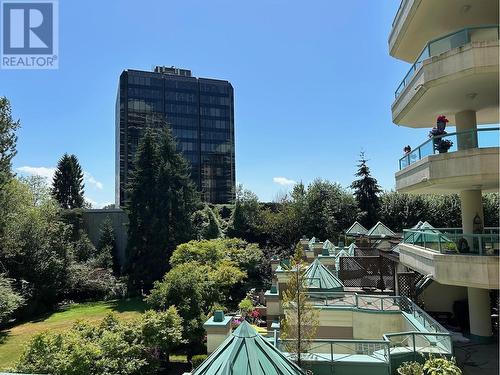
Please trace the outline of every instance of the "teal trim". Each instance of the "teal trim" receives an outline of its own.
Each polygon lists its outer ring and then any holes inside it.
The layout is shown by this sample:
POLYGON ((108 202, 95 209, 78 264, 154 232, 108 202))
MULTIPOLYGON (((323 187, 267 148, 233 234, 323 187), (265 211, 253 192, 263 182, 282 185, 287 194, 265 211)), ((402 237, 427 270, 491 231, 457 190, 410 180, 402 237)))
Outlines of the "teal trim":
POLYGON ((291 361, 273 345, 267 340, 257 333, 255 329, 251 327, 248 322, 243 321, 235 331, 196 369, 192 373, 192 375, 232 375, 236 374, 241 375, 305 375, 304 371, 291 361))
POLYGON ((442 233, 436 229, 424 229, 414 230, 405 229, 403 232, 403 243, 410 244, 424 248, 428 250, 444 254, 461 255, 498 256, 500 248, 500 235, 493 233, 476 234, 462 233, 442 233))
POLYGON ((367 232, 366 236, 371 237, 378 237, 391 236, 395 236, 397 235, 384 224, 379 221, 367 232))
POLYGON ((230 324, 232 317, 228 316, 224 316, 222 320, 223 321, 216 321, 214 318, 214 316, 212 316, 204 323, 204 327, 222 327, 227 326, 230 324))
POLYGON ((309 291, 328 292, 341 292, 344 290, 344 286, 342 282, 327 269, 321 262, 317 257, 306 270, 304 275, 306 286, 309 291))
POLYGON ((351 226, 351 227, 346 230, 345 233, 346 236, 357 236, 364 235, 369 231, 358 222, 356 220, 351 226))

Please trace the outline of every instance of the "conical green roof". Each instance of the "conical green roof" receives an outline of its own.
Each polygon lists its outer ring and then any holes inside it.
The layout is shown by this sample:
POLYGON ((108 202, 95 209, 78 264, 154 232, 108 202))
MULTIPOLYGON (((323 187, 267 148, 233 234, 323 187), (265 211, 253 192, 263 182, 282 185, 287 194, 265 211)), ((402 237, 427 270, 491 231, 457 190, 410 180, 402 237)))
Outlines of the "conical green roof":
POLYGON ((347 229, 345 234, 348 235, 364 235, 369 231, 358 222, 356 220, 351 226, 349 229, 347 229))
POLYGON ((323 244, 323 249, 327 249, 329 250, 335 247, 333 243, 327 239, 323 244))
POLYGON ((379 221, 368 231, 367 236, 378 237, 392 236, 396 236, 394 232, 387 227, 386 225, 379 221))
POLYGON ((316 258, 307 269, 304 274, 306 279, 308 289, 312 291, 314 290, 327 291, 343 291, 344 286, 340 280, 336 277, 322 264, 318 258, 316 258))
POLYGON ((192 375, 286 375, 305 374, 298 366, 289 360, 274 346, 261 336, 252 328, 248 322, 243 321, 237 329, 196 369, 192 373, 192 375))

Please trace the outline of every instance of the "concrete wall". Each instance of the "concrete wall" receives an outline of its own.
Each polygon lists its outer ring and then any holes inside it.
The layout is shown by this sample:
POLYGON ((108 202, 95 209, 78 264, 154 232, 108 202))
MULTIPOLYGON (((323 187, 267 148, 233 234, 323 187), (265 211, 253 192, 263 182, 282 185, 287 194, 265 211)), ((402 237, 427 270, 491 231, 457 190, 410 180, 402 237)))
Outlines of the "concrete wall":
POLYGON ((490 148, 476 148, 441 154, 432 155, 425 158, 396 173, 396 189, 400 192, 425 193, 446 193, 459 192, 463 190, 471 189, 475 186, 481 186, 484 191, 497 191, 499 184, 499 147, 492 147, 490 148))
POLYGON ((498 40, 494 41, 474 42, 438 55, 424 61, 409 83, 392 105, 393 123, 413 127, 427 127, 435 122, 436 115, 445 112, 451 123, 455 123, 455 113, 468 109, 474 109, 477 113, 478 124, 490 124, 498 122, 498 40), (471 86, 477 95, 472 106, 466 95, 471 92, 471 86))
POLYGON ((207 336, 207 353, 209 354, 215 351, 219 346, 229 335, 227 332, 223 332, 225 333, 208 333, 207 336))
POLYGON ((383 334, 388 333, 403 332, 403 320, 407 320, 399 313, 375 313, 356 311, 353 314, 353 337, 356 339, 382 339, 383 334))
POLYGON ((102 224, 108 219, 111 220, 114 231, 116 244, 121 265, 123 266, 125 262, 125 256, 127 244, 128 217, 124 210, 118 209, 91 209, 83 211, 83 222, 84 228, 94 246, 97 246, 100 238, 100 232, 102 224))
POLYGON ((424 301, 426 311, 443 312, 448 312, 453 313, 453 304, 455 301, 467 299, 467 288, 460 286, 445 285, 437 282, 432 282, 423 292, 421 295, 424 301))
POLYGON ((431 275, 432 279, 442 284, 459 286, 463 286, 488 289, 498 289, 499 271, 499 256, 494 256, 458 255, 442 254, 416 246, 404 243, 399 244, 400 254, 400 262, 406 266, 424 275, 431 275))
POLYGON ((333 339, 370 339, 378 340, 382 339, 383 334, 404 331, 403 321, 406 320, 400 313, 376 312, 368 312, 357 310, 333 308, 324 308, 320 310, 319 317, 320 325, 317 336, 318 338, 333 339))

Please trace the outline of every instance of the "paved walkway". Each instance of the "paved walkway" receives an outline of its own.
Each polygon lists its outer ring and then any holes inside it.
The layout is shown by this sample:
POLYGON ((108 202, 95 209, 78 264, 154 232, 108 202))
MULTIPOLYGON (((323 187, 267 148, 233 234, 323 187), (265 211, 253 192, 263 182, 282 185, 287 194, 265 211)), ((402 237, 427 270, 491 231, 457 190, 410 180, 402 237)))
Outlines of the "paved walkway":
POLYGON ((463 370, 464 375, 499 375, 499 349, 498 342, 491 344, 455 343, 455 354, 458 364, 463 370))

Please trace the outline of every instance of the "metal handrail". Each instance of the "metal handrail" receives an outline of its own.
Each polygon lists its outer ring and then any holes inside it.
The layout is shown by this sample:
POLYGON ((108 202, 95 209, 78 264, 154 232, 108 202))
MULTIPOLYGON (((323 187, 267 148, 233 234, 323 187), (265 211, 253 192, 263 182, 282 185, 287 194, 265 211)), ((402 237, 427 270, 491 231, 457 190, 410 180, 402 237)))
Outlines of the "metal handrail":
MULTIPOLYGON (((499 25, 483 25, 481 26, 473 26, 460 29, 440 37, 434 39, 426 43, 426 44, 419 55, 416 60, 412 65, 400 84, 398 86, 395 92, 395 98, 397 99, 408 84, 413 76, 419 68, 423 65, 423 61, 434 56, 435 55, 431 55, 431 47, 433 44, 461 33, 465 33, 465 39, 463 43, 454 47, 457 48, 466 44, 470 43, 471 40, 469 30, 488 29, 497 29, 497 37, 499 37, 500 30, 499 29, 499 25)), ((442 53, 447 51, 443 51, 442 53)))
MULTIPOLYGON (((482 134, 484 132, 500 132, 500 127, 491 127, 487 128, 473 129, 462 131, 443 134, 436 136, 430 138, 418 146, 410 152, 399 159, 399 171, 422 159, 427 156, 435 154, 438 152, 438 148, 436 146, 439 140, 452 137, 462 137, 466 135, 471 135, 476 137, 478 134, 482 134), (421 151, 432 142, 431 153, 427 153, 421 151)), ((476 143, 474 148, 481 148, 478 139, 475 139, 476 143)))
POLYGON ((431 251, 447 254, 450 252, 457 255, 478 255, 482 256, 499 255, 494 252, 500 250, 500 234, 494 233, 485 233, 481 234, 469 233, 442 233, 437 229, 403 229, 403 242, 424 248, 431 251), (460 245, 467 245, 467 252, 460 252, 460 245), (490 253, 486 252, 490 249, 490 253), (464 239, 466 243, 463 243, 464 239))

